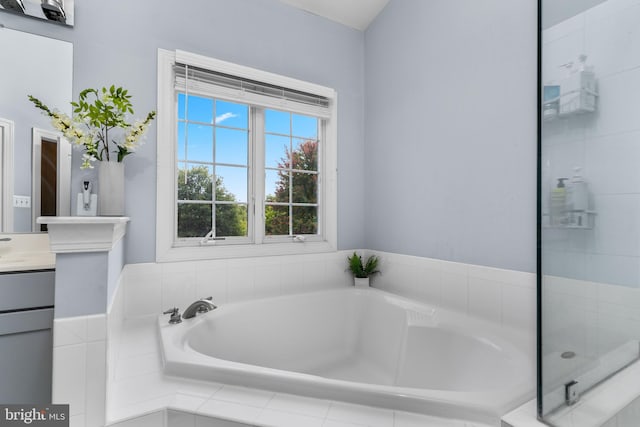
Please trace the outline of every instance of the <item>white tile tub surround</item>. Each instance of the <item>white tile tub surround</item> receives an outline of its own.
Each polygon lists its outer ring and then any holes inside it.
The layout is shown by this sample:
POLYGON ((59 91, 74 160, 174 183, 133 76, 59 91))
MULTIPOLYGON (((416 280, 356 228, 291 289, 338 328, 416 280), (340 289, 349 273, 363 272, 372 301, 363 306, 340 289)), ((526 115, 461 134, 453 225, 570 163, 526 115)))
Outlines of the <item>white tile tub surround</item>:
POLYGON ((107 353, 106 349, 107 339, 106 314, 54 319, 53 373, 52 396, 53 403, 70 404, 70 415, 74 424, 89 427, 99 427, 104 425, 105 415, 107 353))
MULTIPOLYGON (((211 295, 217 304, 262 297, 352 285, 352 278, 347 269, 346 259, 354 250, 334 253, 231 260, 198 261, 164 264, 151 263, 127 265, 123 271, 121 283, 112 303, 109 319, 109 357, 110 361, 108 407, 107 412, 109 425, 132 422, 135 417, 140 422, 153 422, 165 410, 182 412, 198 426, 231 426, 240 425, 269 426, 298 425, 302 418, 329 427, 373 425, 367 419, 375 408, 249 389, 168 377, 163 376, 153 323, 161 311, 177 305, 181 310, 198 298, 211 295), (324 404, 332 408, 323 416, 324 404)), ((530 321, 535 325, 535 279, 530 274, 386 253, 375 253, 380 256, 383 275, 377 276, 378 285, 389 286, 391 291, 441 306, 454 308, 473 315, 487 314, 490 318, 504 323, 506 327, 524 327, 530 321), (486 286, 494 290, 489 301, 478 298, 475 292, 486 286), (488 310, 495 305, 498 300, 499 317, 488 310), (515 306, 502 308, 507 299, 514 299, 515 306), (499 284, 497 288, 486 282, 494 280, 499 284), (471 281, 475 293, 470 296, 469 285, 471 281)), ((477 423, 440 419, 396 411, 386 411, 384 426, 395 427, 432 426, 462 427, 481 426, 477 423)))
POLYGON ((531 273, 500 269, 475 265, 375 251, 367 251, 366 256, 373 254, 379 257, 380 261, 379 267, 381 274, 373 276, 371 286, 377 288, 434 305, 454 310, 501 324, 505 327, 518 329, 531 336, 530 343, 534 346, 536 323, 536 275, 531 273))
MULTIPOLYGON (((573 406, 565 408, 551 415, 550 420, 559 427, 637 427, 640 419, 640 391, 638 385, 640 381, 640 362, 636 362, 596 388, 582 395, 578 403, 573 406)), ((536 401, 531 401, 503 417, 503 425, 507 427, 541 427, 546 425, 536 420, 536 401)))
POLYGON ((352 278, 347 269, 347 257, 353 251, 339 251, 333 253, 220 260, 211 260, 165 263, 128 264, 123 270, 124 306, 124 318, 130 318, 160 313, 175 306, 182 311, 195 300, 212 295, 214 303, 221 304, 243 300, 352 285, 352 278))

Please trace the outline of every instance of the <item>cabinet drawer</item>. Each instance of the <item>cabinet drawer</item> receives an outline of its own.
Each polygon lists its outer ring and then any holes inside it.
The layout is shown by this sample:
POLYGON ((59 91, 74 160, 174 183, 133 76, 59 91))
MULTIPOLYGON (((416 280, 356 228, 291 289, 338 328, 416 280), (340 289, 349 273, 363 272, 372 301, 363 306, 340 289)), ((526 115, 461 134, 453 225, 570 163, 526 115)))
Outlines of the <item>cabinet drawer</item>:
POLYGON ((12 310, 25 308, 54 306, 55 277, 55 271, 36 271, 32 272, 8 273, 0 274, 0 311, 12 310))

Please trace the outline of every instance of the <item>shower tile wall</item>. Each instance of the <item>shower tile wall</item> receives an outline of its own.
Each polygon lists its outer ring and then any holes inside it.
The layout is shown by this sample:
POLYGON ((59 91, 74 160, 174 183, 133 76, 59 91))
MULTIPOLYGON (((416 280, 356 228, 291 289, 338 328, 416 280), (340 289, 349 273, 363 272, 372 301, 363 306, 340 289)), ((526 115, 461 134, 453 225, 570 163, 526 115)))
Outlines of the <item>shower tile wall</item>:
POLYGON ((581 167, 590 192, 590 209, 596 212, 594 228, 590 229, 569 229, 543 227, 543 311, 546 357, 569 350, 577 353, 577 357, 565 366, 559 366, 547 359, 545 375, 550 386, 554 377, 561 384, 568 373, 588 369, 595 359, 629 341, 640 337, 640 230, 640 25, 640 0, 609 0, 597 6, 543 31, 543 85, 554 85, 570 74, 565 64, 578 62, 579 55, 587 55, 586 66, 592 66, 596 76, 599 96, 595 113, 579 115, 544 122, 542 137, 542 212, 549 212, 550 194, 558 178, 572 177, 574 167, 581 167))

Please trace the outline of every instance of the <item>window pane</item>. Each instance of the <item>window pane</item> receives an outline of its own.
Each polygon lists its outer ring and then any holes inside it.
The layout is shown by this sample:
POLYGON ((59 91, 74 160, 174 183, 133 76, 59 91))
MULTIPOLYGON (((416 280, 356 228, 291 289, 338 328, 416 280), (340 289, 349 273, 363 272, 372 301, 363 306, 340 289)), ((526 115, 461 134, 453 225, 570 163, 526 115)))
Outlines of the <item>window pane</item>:
POLYGON ((207 162, 213 162, 213 127, 204 125, 188 124, 187 131, 188 129, 187 142, 187 160, 207 162))
POLYGON ((178 172, 178 200, 212 200, 212 168, 207 166, 197 165, 190 165, 185 169, 182 163, 178 172))
POLYGON ((247 181, 248 181, 247 176, 248 170, 244 167, 236 167, 216 166, 216 201, 229 201, 246 202, 248 190, 247 181))
POLYGON ((293 206, 293 234, 318 234, 318 224, 317 209, 316 207, 298 206, 293 206))
POLYGON ((239 128, 244 129, 248 129, 248 113, 249 109, 247 105, 228 102, 224 101, 216 100, 216 115, 215 124, 223 126, 239 128))
POLYGON ((318 119, 314 117, 292 114, 292 132, 293 136, 309 139, 317 139, 318 131, 318 119))
POLYGON ((178 122, 177 147, 177 160, 186 160, 185 143, 185 122, 178 122))
POLYGON ((224 205, 216 204, 216 237, 241 236, 247 236, 247 205, 236 204, 224 205))
POLYGON ((265 201, 289 203, 289 174, 287 171, 277 170, 267 170, 265 173, 265 201))
POLYGON ((290 113, 274 110, 265 110, 265 132, 270 133, 276 133, 281 134, 290 135, 291 130, 290 125, 290 113))
POLYGON ((182 93, 178 93, 178 118, 182 120, 186 119, 185 118, 185 95, 182 93))
POLYGON ((292 155, 292 169, 315 171, 318 171, 318 143, 314 140, 294 140, 294 149, 292 155))
POLYGON ((187 117, 189 121, 194 121, 206 123, 213 124, 213 100, 208 98, 199 97, 197 96, 191 95, 188 97, 187 112, 187 117))
POLYGON ((288 137, 267 134, 265 137, 265 165, 268 167, 278 168, 276 167, 284 168, 288 156, 286 154, 290 146, 290 138, 288 137))
POLYGON ((248 165, 248 131, 234 130, 222 128, 216 128, 216 163, 223 163, 243 165, 248 165))
POLYGON ((275 206, 267 205, 265 208, 265 235, 289 235, 289 206, 275 206))
POLYGON ((293 173, 293 180, 292 203, 317 203, 317 174, 299 173, 293 173))
POLYGON ((212 228, 212 205, 208 204, 178 204, 178 237, 182 238, 189 237, 204 237, 212 228))

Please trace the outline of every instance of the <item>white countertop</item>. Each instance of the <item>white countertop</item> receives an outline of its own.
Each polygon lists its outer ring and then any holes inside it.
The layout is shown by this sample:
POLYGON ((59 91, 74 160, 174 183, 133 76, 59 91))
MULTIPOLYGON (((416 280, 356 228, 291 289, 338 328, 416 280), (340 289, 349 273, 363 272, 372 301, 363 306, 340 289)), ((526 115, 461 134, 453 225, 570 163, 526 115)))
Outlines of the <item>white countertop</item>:
POLYGON ((49 250, 49 236, 45 233, 25 233, 23 234, 0 234, 0 272, 25 271, 31 270, 50 269, 55 268, 55 254, 49 250))

